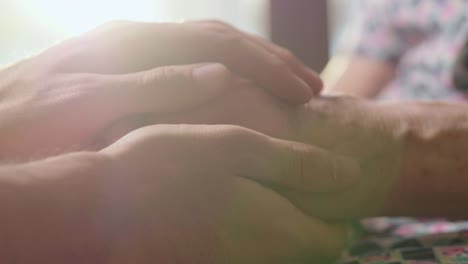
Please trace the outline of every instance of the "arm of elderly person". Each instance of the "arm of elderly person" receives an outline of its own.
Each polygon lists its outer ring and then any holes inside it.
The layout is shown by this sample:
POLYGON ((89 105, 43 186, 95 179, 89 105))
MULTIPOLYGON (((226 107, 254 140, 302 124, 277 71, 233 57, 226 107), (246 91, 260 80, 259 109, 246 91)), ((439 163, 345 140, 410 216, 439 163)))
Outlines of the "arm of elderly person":
MULTIPOLYGON (((297 111, 293 111, 296 133, 296 140, 321 147, 333 152, 356 159, 360 168, 360 182, 353 187, 334 195, 316 195, 280 188, 282 192, 303 209, 316 215, 331 219, 356 218, 371 216, 403 216, 468 218, 468 210, 466 203, 468 196, 466 189, 468 185, 468 158, 466 154, 468 143, 468 106, 464 104, 433 102, 408 102, 382 103, 351 98, 338 97, 314 99, 305 107, 297 111)), ((336 179, 340 178, 339 174, 348 172, 338 169, 336 179)))
MULTIPOLYGON (((262 183, 270 186, 286 196, 304 211, 328 219, 345 219, 379 215, 440 216, 459 218, 468 217, 466 206, 467 194, 465 190, 468 185, 468 157, 465 153, 468 145, 468 106, 462 104, 433 102, 383 103, 344 97, 329 97, 313 98, 307 105, 298 108, 285 105, 252 86, 245 85, 230 92, 215 102, 192 111, 188 114, 150 117, 148 123, 170 123, 235 124, 251 128, 280 138, 291 139, 324 148, 337 154, 355 159, 359 165, 358 169, 347 166, 340 166, 339 161, 335 162, 336 172, 334 178, 338 180, 348 174, 359 174, 359 182, 346 190, 332 194, 311 194, 304 190, 304 186, 314 185, 314 181, 307 181, 308 177, 316 173, 312 164, 303 168, 304 182, 296 183, 296 188, 286 187, 274 179, 261 179, 262 183)), ((283 177, 287 179, 289 175, 285 171, 283 177)))
MULTIPOLYGON (((326 216, 336 217, 343 213, 352 216, 385 215, 468 218, 468 210, 466 203, 468 196, 466 189, 468 185, 468 159, 466 153, 468 142, 468 106, 464 104, 434 102, 382 103, 353 99, 339 98, 311 100, 309 105, 300 112, 299 140, 322 147, 341 154, 353 157, 359 161, 361 173, 361 182, 352 190, 330 197, 319 197, 318 200, 323 199, 323 203, 313 201, 308 209, 322 213, 326 216)), ((294 195, 292 200, 300 196, 294 195)))

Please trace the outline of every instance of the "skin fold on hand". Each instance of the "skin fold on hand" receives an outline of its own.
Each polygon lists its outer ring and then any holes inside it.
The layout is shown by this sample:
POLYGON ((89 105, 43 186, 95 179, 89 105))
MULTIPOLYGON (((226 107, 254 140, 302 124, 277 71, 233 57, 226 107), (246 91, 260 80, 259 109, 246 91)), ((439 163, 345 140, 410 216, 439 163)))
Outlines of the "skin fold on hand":
POLYGON ((68 40, 41 53, 0 71, 0 160, 31 160, 74 151, 93 149, 92 139, 117 120, 148 112, 160 114, 182 112, 214 98, 222 89, 235 89, 234 79, 249 79, 283 101, 292 104, 300 104, 309 100, 314 93, 318 93, 322 85, 319 77, 285 49, 220 22, 210 21, 179 23, 142 23, 121 21, 106 24, 92 31, 68 40))
POLYGON ((3 219, 1 243, 7 236, 7 246, 0 249, 0 261, 10 256, 19 263, 37 262, 60 263, 234 263, 323 263, 336 257, 347 241, 346 226, 339 224, 331 224, 305 214, 282 196, 245 176, 253 175, 266 178, 283 170, 281 166, 289 166, 285 169, 294 173, 290 179, 301 179, 296 161, 298 157, 306 155, 310 160, 325 159, 331 154, 311 146, 272 138, 248 129, 234 126, 158 125, 143 128, 132 132, 99 153, 75 153, 21 165, 3 167, 0 171, 0 209, 7 217, 3 219), (38 237, 47 242, 38 244, 38 237), (290 160, 284 164, 275 161, 290 160), (9 252, 1 252, 7 247, 9 252))
MULTIPOLYGON (((385 120, 372 119, 367 113, 366 103, 349 98, 318 98, 313 100, 308 104, 299 108, 286 105, 260 90, 250 83, 244 83, 242 87, 228 91, 216 101, 199 107, 187 113, 172 115, 148 115, 138 121, 148 124, 180 123, 195 124, 232 124, 247 127, 275 137, 293 140, 317 146, 331 151, 344 157, 349 157, 357 161, 357 167, 340 161, 321 161, 335 167, 334 179, 338 182, 348 177, 360 178, 359 183, 347 188, 343 191, 323 194, 302 192, 300 185, 292 189, 278 184, 274 180, 263 182, 287 197, 307 213, 329 219, 346 219, 376 214, 381 208, 399 167, 399 159, 400 143, 392 137, 392 131, 385 131, 385 120), (370 198, 371 193, 374 197, 370 198)), ((123 121, 112 128, 115 132, 109 138, 109 143, 137 126, 143 126, 138 122, 130 124, 123 121)), ((318 172, 311 166, 310 172, 304 171, 304 177, 313 178, 318 172)), ((284 172, 283 178, 288 178, 288 172, 284 172)), ((309 181, 309 185, 314 185, 313 181, 309 181)))
MULTIPOLYGON (((247 83, 241 88, 219 99, 216 103, 201 106, 187 114, 169 115, 148 115, 127 127, 124 121, 116 125, 123 134, 139 126, 157 123, 235 124, 251 128, 276 137, 293 140, 313 145, 352 159, 357 163, 357 167, 337 163, 346 170, 338 170, 335 177, 339 182, 341 173, 356 174, 359 182, 339 192, 322 194, 303 191, 304 182, 293 188, 280 183, 275 179, 256 179, 285 196, 297 206, 309 214, 332 220, 341 220, 380 215, 389 215, 434 216, 438 217, 449 216, 455 218, 466 217, 458 208, 464 207, 460 202, 465 200, 464 191, 458 186, 465 186, 467 178, 462 176, 468 169, 461 153, 468 140, 466 125, 468 118, 466 106, 462 104, 424 103, 380 103, 349 97, 325 97, 315 98, 302 107, 285 106, 267 94, 247 83), (430 207, 431 194, 439 196, 437 206, 430 207), (444 175, 451 175, 450 181, 444 175)), ((312 176, 318 172, 311 169, 310 172, 304 171, 305 178, 312 176)), ((283 178, 287 178, 289 173, 285 172, 283 178)))

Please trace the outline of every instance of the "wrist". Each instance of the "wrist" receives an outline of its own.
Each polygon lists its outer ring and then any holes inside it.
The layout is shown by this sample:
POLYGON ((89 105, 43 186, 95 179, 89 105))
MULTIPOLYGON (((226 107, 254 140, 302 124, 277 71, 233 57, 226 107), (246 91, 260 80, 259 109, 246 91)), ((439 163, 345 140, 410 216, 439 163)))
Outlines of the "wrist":
POLYGON ((417 162, 417 157, 421 154, 418 147, 414 145, 415 139, 420 134, 420 125, 417 121, 422 112, 418 104, 413 103, 409 104, 405 103, 381 103, 382 112, 388 116, 391 121, 389 132, 400 144, 400 151, 398 155, 399 160, 398 165, 395 171, 396 175, 389 192, 384 203, 381 214, 387 216, 409 216, 415 213, 415 207, 413 198, 415 194, 411 188, 411 183, 412 171, 415 167, 417 162))
POLYGON ((393 110, 400 123, 397 132, 398 136, 402 138, 403 143, 399 173, 386 203, 385 214, 390 215, 398 215, 432 217, 445 217, 462 218, 467 216, 464 201, 468 200, 468 195, 465 190, 468 183, 468 179, 465 175, 468 170, 465 154, 468 141, 468 108, 462 104, 456 104, 413 102, 411 103, 397 103, 388 106, 393 110))
POLYGON ((6 238, 5 244, 9 250, 9 254, 14 256, 18 262, 33 260, 39 262, 45 257, 62 254, 61 250, 67 250, 68 243, 75 243, 80 240, 79 235, 85 232, 90 223, 91 215, 97 210, 96 193, 93 189, 96 181, 100 180, 108 168, 106 157, 98 153, 76 153, 21 165, 13 165, 2 169, 1 186, 0 208, 3 215, 2 232, 6 238), (51 243, 38 243, 37 238, 43 238, 51 243), (71 234, 74 238, 70 239, 71 234))

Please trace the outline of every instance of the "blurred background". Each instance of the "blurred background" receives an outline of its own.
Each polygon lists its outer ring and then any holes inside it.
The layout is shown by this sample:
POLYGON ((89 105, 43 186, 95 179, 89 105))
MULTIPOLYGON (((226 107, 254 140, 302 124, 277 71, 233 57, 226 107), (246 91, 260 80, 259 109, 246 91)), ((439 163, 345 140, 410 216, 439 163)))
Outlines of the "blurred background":
POLYGON ((351 45, 353 38, 348 35, 344 44, 341 40, 353 23, 348 19, 356 8, 359 0, 248 0, 86 0, 0 0, 0 65, 5 65, 38 52, 68 37, 85 32, 106 21, 117 19, 144 21, 178 21, 198 19, 219 19, 230 23, 242 29, 270 39, 291 49, 312 67, 319 71, 323 69, 330 56, 351 45))

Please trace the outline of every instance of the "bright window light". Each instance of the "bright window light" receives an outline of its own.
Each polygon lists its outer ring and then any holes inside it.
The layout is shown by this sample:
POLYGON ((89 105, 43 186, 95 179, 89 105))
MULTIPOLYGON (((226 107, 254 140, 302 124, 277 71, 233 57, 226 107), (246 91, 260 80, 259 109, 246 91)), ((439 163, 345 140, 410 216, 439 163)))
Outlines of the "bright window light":
POLYGON ((65 34, 77 34, 89 30, 98 25, 110 20, 118 19, 122 19, 144 21, 154 20, 157 14, 156 10, 158 1, 152 0, 134 0, 130 1, 126 0, 78 0, 74 1, 52 0, 28 0, 24 1, 25 9, 27 9, 34 20, 39 20, 56 30, 65 34))

